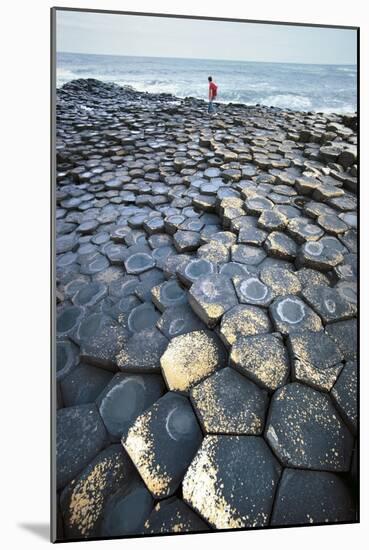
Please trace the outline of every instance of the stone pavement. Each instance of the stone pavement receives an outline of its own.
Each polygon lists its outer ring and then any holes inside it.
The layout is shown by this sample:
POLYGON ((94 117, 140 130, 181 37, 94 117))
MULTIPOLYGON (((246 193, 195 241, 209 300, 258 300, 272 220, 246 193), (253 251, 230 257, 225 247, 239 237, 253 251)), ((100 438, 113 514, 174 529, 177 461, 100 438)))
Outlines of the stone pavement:
POLYGON ((191 98, 179 99, 166 94, 152 95, 93 80, 77 80, 57 90, 56 261, 57 297, 57 467, 59 538, 70 539, 351 521, 356 519, 357 350, 356 339, 357 291, 357 191, 356 116, 297 112, 260 106, 219 105, 216 117, 207 115, 205 102, 191 98))

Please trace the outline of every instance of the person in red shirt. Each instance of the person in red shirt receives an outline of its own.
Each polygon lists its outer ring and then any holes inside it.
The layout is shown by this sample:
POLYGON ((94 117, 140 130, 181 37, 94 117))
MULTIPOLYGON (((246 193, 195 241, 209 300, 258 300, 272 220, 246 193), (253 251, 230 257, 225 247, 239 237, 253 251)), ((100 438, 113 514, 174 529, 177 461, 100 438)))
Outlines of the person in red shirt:
POLYGON ((209 96, 208 113, 212 114, 211 113, 215 112, 214 101, 217 95, 217 86, 213 81, 211 76, 208 77, 209 87, 209 96))

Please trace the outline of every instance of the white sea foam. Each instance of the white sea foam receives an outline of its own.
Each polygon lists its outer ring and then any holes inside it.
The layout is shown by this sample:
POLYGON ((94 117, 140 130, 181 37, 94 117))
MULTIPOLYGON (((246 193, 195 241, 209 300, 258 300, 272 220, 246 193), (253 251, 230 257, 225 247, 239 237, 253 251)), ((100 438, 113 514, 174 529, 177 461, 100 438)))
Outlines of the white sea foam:
POLYGON ((283 108, 288 108, 294 110, 310 110, 312 106, 311 99, 310 101, 309 97, 290 94, 277 94, 275 95, 271 95, 263 99, 261 102, 266 105, 271 106, 283 108))

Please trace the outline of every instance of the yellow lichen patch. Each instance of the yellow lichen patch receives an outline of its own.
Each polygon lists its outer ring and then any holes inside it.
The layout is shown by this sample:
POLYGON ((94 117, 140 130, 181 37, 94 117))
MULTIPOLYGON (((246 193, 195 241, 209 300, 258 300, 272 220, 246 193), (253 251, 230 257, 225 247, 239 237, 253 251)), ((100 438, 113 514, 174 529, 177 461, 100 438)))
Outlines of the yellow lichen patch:
POLYGON ((170 491, 170 486, 171 478, 164 469, 155 461, 155 450, 150 428, 151 421, 153 412, 155 412, 155 403, 152 409, 138 417, 133 425, 128 432, 126 439, 122 441, 124 447, 135 465, 146 485, 153 495, 160 498, 167 496, 170 491))
POLYGON ((267 332, 272 328, 267 314, 260 310, 259 308, 251 306, 236 306, 224 315, 221 324, 220 332, 224 339, 229 345, 233 345, 239 337, 245 336, 249 336, 267 332))
POLYGON ((322 369, 315 368, 310 362, 302 360, 295 360, 294 367, 295 378, 323 390, 327 391, 331 390, 342 368, 342 365, 338 365, 330 368, 322 369))
POLYGON ((83 537, 88 537, 100 519, 106 498, 105 491, 108 484, 108 475, 113 470, 115 476, 121 477, 123 473, 118 471, 121 466, 111 458, 106 458, 96 464, 88 475, 77 482, 72 491, 70 498, 68 519, 66 519, 67 523, 70 527, 78 530, 83 537))
POLYGON ((226 368, 200 383, 191 390, 191 398, 195 405, 199 417, 206 433, 217 434, 260 434, 263 427, 263 413, 258 401, 259 395, 259 390, 255 388, 255 394, 248 390, 248 385, 254 388, 254 385, 232 369, 226 368), (237 407, 233 407, 233 403, 237 403, 237 407))
POLYGON ((190 387, 215 371, 219 363, 219 347, 211 336, 204 331, 196 331, 191 333, 178 336, 171 341, 161 359, 161 367, 168 386, 171 390, 180 391, 188 391, 190 387))
POLYGON ((282 268, 274 267, 272 268, 267 268, 261 271, 260 278, 264 284, 266 284, 273 292, 275 296, 284 296, 290 294, 295 294, 299 293, 303 289, 300 282, 296 275, 292 273, 288 270, 282 268))
POLYGON ((241 528, 246 526, 245 520, 241 517, 237 511, 226 499, 222 493, 222 485, 214 459, 217 443, 217 436, 207 436, 204 441, 203 444, 188 470, 183 481, 183 494, 186 501, 196 510, 210 523, 218 529, 228 529, 241 528))
POLYGON ((237 368, 240 372, 245 374, 266 388, 273 391, 284 383, 288 375, 289 367, 287 353, 282 342, 275 336, 269 334, 267 335, 257 335, 253 337, 245 338, 239 340, 233 345, 230 356, 231 364, 237 368))

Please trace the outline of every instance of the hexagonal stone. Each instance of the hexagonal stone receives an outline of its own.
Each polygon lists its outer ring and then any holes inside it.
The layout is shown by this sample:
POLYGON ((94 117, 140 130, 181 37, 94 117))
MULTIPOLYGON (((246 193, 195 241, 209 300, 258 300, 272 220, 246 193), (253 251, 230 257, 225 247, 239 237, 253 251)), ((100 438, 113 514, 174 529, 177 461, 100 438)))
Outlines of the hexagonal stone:
POLYGON ((202 246, 197 249, 197 256, 200 258, 206 259, 210 262, 216 264, 226 262, 229 260, 229 251, 228 247, 222 244, 215 241, 212 241, 202 246))
POLYGON ((330 285, 330 281, 325 274, 313 269, 309 268, 300 268, 295 274, 301 284, 302 288, 312 285, 330 285))
POLYGON ((265 210, 271 210, 274 206, 273 202, 264 197, 258 196, 251 198, 247 199, 245 203, 245 208, 247 212, 253 215, 257 215, 261 214, 265 210))
POLYGON ((348 361, 344 367, 340 375, 331 392, 331 395, 342 417, 352 430, 355 435, 357 431, 357 417, 358 413, 357 400, 358 395, 357 380, 357 365, 356 361, 348 361))
POLYGON ((160 315, 155 308, 151 303, 144 303, 132 309, 129 314, 127 323, 129 331, 136 332, 140 332, 140 331, 153 328, 156 324, 160 317, 160 315))
POLYGON ((258 220, 258 227, 267 231, 283 230, 286 226, 288 221, 287 217, 280 212, 272 210, 264 210, 261 214, 258 220))
POLYGON ((128 489, 124 487, 113 494, 109 499, 105 507, 103 520, 100 529, 100 535, 103 537, 119 537, 128 535, 141 534, 145 523, 153 508, 154 502, 150 493, 142 481, 137 479, 132 484, 131 482, 128 489))
POLYGON ((262 438, 253 436, 220 436, 210 435, 205 437, 201 447, 190 466, 183 480, 183 499, 215 529, 228 529, 263 526, 268 525, 276 486, 281 472, 281 467, 262 438))
POLYGON ((81 273, 87 275, 93 275, 102 271, 106 270, 110 264, 108 259, 103 254, 97 253, 88 256, 81 264, 81 273))
POLYGON ((335 342, 343 355, 343 356, 346 361, 355 360, 357 356, 358 345, 357 342, 358 329, 356 320, 352 320, 339 322, 330 324, 326 327, 325 331, 335 342))
POLYGON ((190 260, 186 263, 180 266, 177 271, 177 275, 181 282, 187 286, 191 286, 197 280, 202 277, 216 273, 217 270, 215 265, 208 260, 203 258, 197 259, 195 258, 190 260))
POLYGON ((252 227, 244 227, 240 229, 238 236, 238 243, 247 244, 257 246, 261 246, 269 234, 264 230, 252 227))
POLYGON ((188 299, 191 306, 195 312, 207 326, 212 327, 217 324, 225 312, 238 304, 238 302, 232 282, 224 275, 215 274, 201 278, 194 283, 188 293, 188 299))
POLYGON ((309 330, 313 332, 317 332, 323 329, 322 323, 320 317, 304 302, 296 296, 292 295, 287 295, 276 299, 269 308, 270 313, 275 329, 285 335, 286 335, 297 330, 309 330))
POLYGON ((98 221, 96 220, 88 220, 84 222, 83 222, 77 227, 77 231, 83 234, 90 234, 94 232, 98 227, 100 225, 98 221))
POLYGON ((94 457, 105 445, 107 441, 107 433, 97 409, 94 404, 87 404, 78 406, 59 409, 57 412, 56 447, 56 465, 57 485, 58 489, 62 488, 74 478, 94 457))
POLYGON ((228 248, 235 244, 237 239, 236 235, 235 234, 229 231, 220 231, 211 236, 210 241, 211 242, 216 242, 222 244, 228 248))
POLYGON ((104 369, 95 367, 91 365, 81 363, 61 381, 60 385, 65 408, 94 402, 95 400, 107 385, 111 379, 113 374, 104 369))
POLYGON ((255 305, 262 307, 266 307, 270 304, 274 297, 274 296, 270 288, 266 285, 256 276, 241 277, 236 275, 233 279, 232 278, 238 298, 241 303, 255 305))
POLYGON ((168 392, 140 416, 136 420, 122 440, 123 445, 152 495, 156 498, 164 498, 173 494, 177 489, 202 440, 202 434, 194 413, 188 399, 172 392, 168 392))
POLYGON ((231 368, 224 368, 195 386, 190 392, 191 400, 204 432, 217 434, 257 435, 262 433, 265 415, 268 402, 267 393, 231 368))
POLYGON ((183 305, 167 308, 163 313, 157 323, 157 328, 169 339, 171 339, 182 334, 199 330, 206 329, 206 327, 196 315, 188 304, 183 304, 183 305))
POLYGON ((164 381, 160 375, 152 374, 142 375, 117 373, 99 397, 97 403, 100 414, 107 429, 112 438, 119 440, 127 431, 137 417, 163 395, 165 391, 164 381))
POLYGON ((343 479, 336 474, 329 472, 317 472, 306 470, 287 469, 283 472, 276 495, 271 522, 271 526, 301 525, 356 521, 355 503, 351 493, 343 479))
POLYGON ((93 282, 84 285, 75 293, 72 299, 73 304, 77 306, 82 306, 89 307, 94 305, 107 295, 107 286, 97 282, 93 282))
POLYGON ((264 244, 265 249, 267 250, 268 254, 279 258, 288 259, 294 259, 297 254, 297 246, 294 240, 289 237, 283 233, 276 231, 272 231, 274 232, 270 233, 264 244))
POLYGON ((272 266, 270 267, 266 267, 261 270, 259 276, 261 281, 266 285, 267 285, 274 296, 284 296, 290 294, 297 294, 301 292, 302 286, 296 274, 286 269, 272 266))
POLYGON ((143 229, 150 235, 163 232, 165 228, 164 225, 164 221, 160 216, 156 216, 152 218, 145 221, 143 225, 143 229))
POLYGON ((131 484, 139 479, 129 458, 120 444, 115 444, 106 448, 87 466, 79 477, 75 479, 66 487, 61 496, 61 507, 63 515, 66 538, 89 538, 100 535, 100 528, 107 503, 112 495, 117 491, 123 489, 128 490, 131 484))
POLYGON ((181 500, 176 497, 172 497, 157 504, 145 523, 143 534, 183 533, 188 532, 209 531, 209 526, 203 521, 181 500))
POLYGON ((266 438, 269 444, 281 462, 286 466, 316 470, 337 471, 349 471, 353 442, 352 435, 339 416, 329 396, 300 383, 291 383, 277 390, 272 398, 266 430, 266 438))
POLYGON ((312 223, 311 219, 307 218, 299 217, 300 218, 295 218, 289 221, 287 231, 296 242, 302 243, 306 241, 315 241, 319 239, 324 235, 324 231, 316 224, 312 223))
POLYGON ((299 255, 299 261, 300 265, 305 266, 323 271, 328 271, 339 264, 343 261, 343 256, 341 252, 333 248, 322 242, 318 241, 315 242, 309 241, 300 248, 299 255))
POLYGON ((288 338, 288 344, 291 357, 292 369, 294 379, 298 380, 318 389, 330 391, 338 376, 342 368, 342 362, 343 357, 337 346, 334 342, 328 335, 321 331, 316 333, 303 331, 290 334, 288 338))
POLYGON ((252 265, 254 266, 259 264, 263 261, 266 256, 265 251, 261 247, 257 247, 249 245, 240 244, 236 244, 231 247, 231 257, 232 261, 248 265, 252 265))
POLYGON ((260 308, 253 306, 248 306, 238 305, 231 309, 223 316, 220 328, 220 337, 226 346, 232 346, 240 337, 248 336, 270 332, 272 329, 272 325, 266 312, 260 308))
POLYGON ((170 390, 186 392, 194 385, 224 366, 226 362, 226 356, 225 351, 220 341, 213 332, 201 330, 192 332, 178 336, 172 339, 167 348, 160 361, 163 375, 170 390))
POLYGON ((70 340, 66 339, 64 340, 57 340, 56 345, 56 379, 61 382, 70 372, 74 370, 77 365, 79 361, 79 350, 70 340))
POLYGON ((124 265, 126 270, 128 274, 138 274, 148 270, 155 266, 155 261, 151 255, 146 252, 138 252, 131 255, 124 260, 124 265))
POLYGON ((56 240, 56 246, 55 248, 56 254, 60 254, 65 253, 71 251, 75 251, 78 247, 79 241, 78 236, 74 233, 64 235, 57 235, 56 240))
POLYGON ((174 235, 174 244, 178 252, 182 253, 183 252, 195 251, 200 245, 200 233, 193 231, 185 231, 179 230, 174 235))
POLYGON ((304 289, 302 294, 307 302, 319 315, 323 319, 324 323, 343 320, 351 318, 355 316, 357 312, 356 304, 348 300, 339 292, 335 289, 324 285, 319 286, 309 286, 304 289))
POLYGON ((121 349, 116 357, 116 362, 120 370, 129 372, 150 373, 160 370, 160 358, 167 347, 168 341, 162 333, 158 329, 152 328, 136 333, 124 342, 121 349))
POLYGON ((175 278, 160 284, 154 287, 151 291, 152 299, 154 303, 159 310, 163 312, 166 308, 185 304, 187 301, 187 294, 185 290, 178 283, 175 278))
POLYGON ((344 221, 343 221, 335 215, 323 214, 318 217, 317 221, 320 226, 328 233, 335 235, 341 234, 348 230, 348 227, 344 221))
POLYGON ((255 382, 260 386, 272 392, 286 383, 289 373, 289 360, 287 351, 279 334, 260 334, 258 335, 238 338, 232 347, 230 355, 230 364, 242 374, 246 376, 255 382))
POLYGON ((127 331, 109 316, 101 313, 96 313, 85 318, 78 326, 72 337, 80 344, 80 355, 81 359, 89 363, 111 370, 116 370, 116 355, 119 351, 128 337, 127 331))
POLYGON ((73 332, 76 328, 83 317, 84 313, 84 308, 77 306, 68 306, 63 308, 57 316, 56 324, 57 336, 67 336, 73 332))
POLYGON ((174 216, 169 216, 166 218, 164 220, 165 229, 168 234, 173 235, 178 230, 180 225, 186 220, 186 217, 182 215, 172 215, 174 216))

